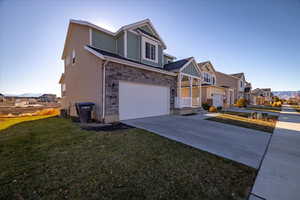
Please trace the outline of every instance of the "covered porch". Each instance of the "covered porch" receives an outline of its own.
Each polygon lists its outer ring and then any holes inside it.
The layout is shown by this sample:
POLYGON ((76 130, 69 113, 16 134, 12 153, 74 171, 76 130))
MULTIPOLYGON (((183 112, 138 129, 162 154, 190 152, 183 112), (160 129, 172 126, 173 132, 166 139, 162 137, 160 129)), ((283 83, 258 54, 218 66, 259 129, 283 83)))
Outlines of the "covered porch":
POLYGON ((199 77, 184 73, 180 72, 178 75, 177 88, 177 96, 175 99, 175 107, 178 108, 196 108, 201 107, 201 78, 199 77))

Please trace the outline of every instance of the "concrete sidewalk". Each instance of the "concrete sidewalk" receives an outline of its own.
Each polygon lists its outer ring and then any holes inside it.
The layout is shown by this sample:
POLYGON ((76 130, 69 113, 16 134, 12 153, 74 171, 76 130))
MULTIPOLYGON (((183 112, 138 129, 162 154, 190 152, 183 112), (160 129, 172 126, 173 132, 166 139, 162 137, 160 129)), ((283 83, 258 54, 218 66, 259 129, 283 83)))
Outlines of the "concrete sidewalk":
POLYGON ((297 114, 294 109, 288 107, 284 107, 281 113, 274 132, 268 149, 257 176, 252 192, 256 196, 250 196, 250 199, 260 199, 256 197, 261 197, 261 199, 272 200, 300 200, 300 114, 297 114))

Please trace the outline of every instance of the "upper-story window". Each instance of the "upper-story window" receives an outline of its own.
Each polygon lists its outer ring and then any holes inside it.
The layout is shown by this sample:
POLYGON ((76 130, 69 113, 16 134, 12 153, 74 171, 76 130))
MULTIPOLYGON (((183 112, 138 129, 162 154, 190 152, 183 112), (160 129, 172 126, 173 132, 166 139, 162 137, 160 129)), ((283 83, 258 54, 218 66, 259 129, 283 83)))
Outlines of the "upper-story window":
POLYGON ((208 73, 204 72, 203 77, 204 81, 208 83, 211 83, 211 75, 208 73))
POLYGON ((142 58, 149 61, 156 62, 157 64, 158 60, 158 44, 154 41, 144 37, 142 39, 142 58))
POLYGON ((151 44, 147 42, 145 43, 146 47, 145 51, 146 51, 145 57, 148 59, 155 60, 155 58, 156 46, 151 44))
POLYGON ((243 88, 243 81, 240 81, 240 87, 243 88))
POLYGON ((215 82, 215 77, 213 75, 212 80, 212 84, 215 85, 216 81, 215 82))
POLYGON ((73 48, 72 55, 72 64, 75 64, 76 60, 76 56, 75 51, 73 48))

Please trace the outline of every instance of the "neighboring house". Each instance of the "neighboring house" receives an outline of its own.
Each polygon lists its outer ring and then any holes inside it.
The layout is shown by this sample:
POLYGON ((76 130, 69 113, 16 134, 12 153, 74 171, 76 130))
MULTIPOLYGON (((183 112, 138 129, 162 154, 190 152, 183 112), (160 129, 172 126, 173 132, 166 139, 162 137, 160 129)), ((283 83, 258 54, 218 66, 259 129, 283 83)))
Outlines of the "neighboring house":
POLYGON ((40 102, 56 102, 57 100, 56 99, 56 95, 54 94, 44 94, 39 97, 38 98, 40 102))
POLYGON ((199 68, 201 69, 202 75, 202 102, 207 103, 216 107, 227 107, 234 103, 233 100, 233 93, 231 88, 227 86, 218 86, 217 84, 218 80, 216 77, 216 72, 213 66, 210 61, 205 61, 207 62, 198 63, 199 68))
POLYGON ((238 95, 237 95, 239 90, 238 85, 238 83, 239 79, 233 76, 220 72, 216 71, 215 73, 216 77, 216 85, 220 87, 228 88, 226 97, 227 95, 228 104, 230 105, 234 104, 237 100, 238 99, 238 95))
POLYGON ((244 96, 248 103, 251 104, 252 104, 252 95, 251 93, 252 87, 251 83, 246 81, 245 86, 244 92, 244 96))
POLYGON ((245 98, 245 90, 246 82, 244 73, 239 73, 235 74, 229 74, 232 76, 236 78, 237 78, 237 99, 245 98))
POLYGON ((70 115, 76 116, 74 104, 78 102, 95 102, 95 111, 92 116, 97 120, 107 122, 113 122, 121 120, 153 116, 171 114, 179 110, 187 108, 191 110, 201 108, 201 73, 194 58, 192 57, 176 61, 174 56, 165 53, 166 45, 148 18, 138 22, 121 27, 117 32, 112 32, 85 21, 77 20, 70 20, 62 57, 65 63, 64 70, 59 82, 61 84, 62 100, 62 107, 69 110, 70 115))
POLYGON ((252 101, 254 105, 263 105, 267 103, 268 104, 269 104, 271 100, 272 102, 272 95, 271 88, 257 88, 253 90, 252 91, 251 93, 252 97, 252 101))
POLYGON ((5 97, 1 92, 0 94, 0 102, 4 102, 5 101, 5 97))
POLYGON ((247 84, 244 73, 231 74, 227 74, 220 72, 216 72, 217 86, 226 87, 230 88, 230 97, 233 93, 233 102, 235 103, 238 99, 245 98, 247 99, 249 95, 249 87, 251 87, 251 84, 247 84))

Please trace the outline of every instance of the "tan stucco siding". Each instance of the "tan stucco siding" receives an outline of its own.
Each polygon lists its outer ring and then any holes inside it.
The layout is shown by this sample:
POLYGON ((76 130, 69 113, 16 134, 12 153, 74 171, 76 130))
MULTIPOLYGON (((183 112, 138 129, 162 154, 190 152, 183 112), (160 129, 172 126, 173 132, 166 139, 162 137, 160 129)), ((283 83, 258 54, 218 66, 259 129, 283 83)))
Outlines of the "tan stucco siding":
POLYGON ((218 72, 215 73, 216 77, 217 81, 216 80, 217 86, 226 86, 232 88, 234 91, 234 101, 238 100, 237 99, 238 84, 239 79, 232 77, 229 75, 228 75, 218 72))
POLYGON ((211 100, 209 99, 212 99, 213 94, 226 95, 225 88, 220 88, 213 86, 202 86, 201 89, 202 93, 201 100, 202 98, 202 102, 207 102, 211 100))
POLYGON ((75 50, 76 58, 75 64, 72 64, 72 59, 70 59, 70 64, 65 67, 65 74, 66 94, 63 101, 63 107, 69 109, 71 116, 76 116, 76 110, 74 104, 77 102, 92 102, 96 104, 95 111, 93 118, 100 120, 102 111, 102 60, 97 57, 86 50, 84 48, 85 45, 89 44, 89 28, 85 26, 72 24, 71 32, 66 48, 66 53, 67 57, 71 58, 73 49, 75 50))
POLYGON ((201 87, 201 99, 203 103, 207 103, 208 95, 207 96, 208 91, 207 93, 207 87, 201 87))

